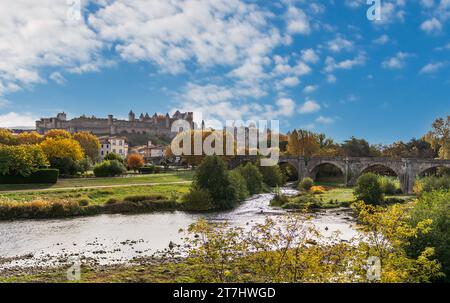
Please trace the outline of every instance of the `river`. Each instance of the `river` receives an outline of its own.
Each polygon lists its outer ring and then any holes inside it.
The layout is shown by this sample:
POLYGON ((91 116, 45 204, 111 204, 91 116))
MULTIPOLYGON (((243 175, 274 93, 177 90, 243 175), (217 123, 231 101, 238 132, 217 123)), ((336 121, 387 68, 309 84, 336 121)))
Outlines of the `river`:
MULTIPOLYGON (((68 258, 88 258, 102 264, 126 263, 136 257, 143 257, 151 255, 155 251, 167 248, 170 241, 179 243, 182 235, 178 230, 186 228, 200 218, 205 218, 209 221, 227 221, 232 226, 250 226, 255 223, 261 223, 269 216, 285 216, 290 214, 284 210, 273 208, 269 204, 274 195, 270 193, 257 195, 244 202, 238 207, 230 211, 204 214, 191 214, 179 211, 171 212, 159 212, 135 215, 102 215, 91 217, 82 217, 66 219, 38 220, 28 220, 0 222, 0 270, 16 266, 53 266, 67 262, 68 258)), ((342 209, 325 210, 314 213, 312 223, 322 235, 327 236, 336 231, 340 231, 340 238, 347 241, 356 235, 355 224, 349 214, 349 209, 342 209)), ((285 194, 295 194, 297 191, 287 188, 281 188, 285 194)))

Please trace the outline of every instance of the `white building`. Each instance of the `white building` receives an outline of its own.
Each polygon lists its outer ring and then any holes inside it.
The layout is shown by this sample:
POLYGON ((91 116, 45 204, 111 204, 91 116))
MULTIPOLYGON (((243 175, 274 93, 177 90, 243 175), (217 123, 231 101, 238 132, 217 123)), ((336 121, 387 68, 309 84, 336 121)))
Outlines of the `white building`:
POLYGON ((164 156, 165 148, 164 146, 159 145, 155 145, 151 142, 153 141, 148 141, 147 145, 133 147, 130 151, 130 153, 140 154, 141 155, 145 158, 159 158, 164 156))
POLYGON ((125 159, 128 155, 128 148, 129 150, 128 144, 125 137, 101 137, 99 138, 101 146, 100 153, 100 158, 103 162, 104 157, 108 154, 111 153, 115 153, 121 155, 125 159))

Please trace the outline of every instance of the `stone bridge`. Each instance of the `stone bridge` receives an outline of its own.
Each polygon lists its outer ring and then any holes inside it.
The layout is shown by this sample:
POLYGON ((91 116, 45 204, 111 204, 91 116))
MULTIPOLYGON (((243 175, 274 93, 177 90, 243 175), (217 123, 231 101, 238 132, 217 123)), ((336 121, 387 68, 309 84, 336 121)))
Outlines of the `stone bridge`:
MULTIPOLYGON (((280 156, 279 164, 288 163, 297 169, 299 180, 308 177, 314 179, 319 170, 323 165, 328 164, 332 165, 340 169, 345 178, 347 187, 355 184, 359 176, 369 169, 376 166, 380 166, 388 168, 394 172, 399 178, 402 191, 409 194, 413 193, 413 188, 416 178, 420 176, 429 169, 440 167, 450 168, 450 160, 424 159, 406 158, 408 159, 390 158, 364 157, 313 157, 309 158, 290 156, 280 156)), ((258 160, 257 156, 238 156, 229 161, 230 168, 234 168, 245 162, 254 162, 258 160)))

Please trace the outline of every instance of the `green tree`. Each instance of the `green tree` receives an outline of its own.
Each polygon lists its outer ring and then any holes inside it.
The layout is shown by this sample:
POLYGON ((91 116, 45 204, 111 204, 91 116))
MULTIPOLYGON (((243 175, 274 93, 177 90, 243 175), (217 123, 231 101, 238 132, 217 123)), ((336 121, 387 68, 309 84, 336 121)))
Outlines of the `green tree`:
POLYGON ((366 173, 358 178, 356 186, 354 190, 354 194, 358 200, 364 201, 365 203, 372 204, 380 204, 384 200, 384 196, 382 188, 379 179, 377 175, 372 173, 366 173))
POLYGON ((229 179, 230 181, 229 190, 233 195, 237 201, 242 201, 248 198, 250 194, 247 188, 246 182, 244 178, 241 174, 239 170, 234 170, 229 172, 229 179))
POLYGON ((250 194, 252 195, 257 194, 262 192, 263 184, 263 176, 255 165, 251 163, 247 163, 247 164, 239 168, 239 171, 241 175, 242 175, 246 182, 247 188, 250 194))
POLYGON ((259 170, 263 177, 263 182, 269 186, 272 187, 281 186, 283 183, 283 174, 279 166, 275 165, 276 166, 259 166, 259 170))
POLYGON ((230 194, 229 192, 230 180, 225 162, 219 157, 214 155, 206 157, 200 164, 196 170, 193 186, 198 189, 205 190, 209 193, 217 208, 227 208, 232 207, 235 203, 235 194, 230 194))

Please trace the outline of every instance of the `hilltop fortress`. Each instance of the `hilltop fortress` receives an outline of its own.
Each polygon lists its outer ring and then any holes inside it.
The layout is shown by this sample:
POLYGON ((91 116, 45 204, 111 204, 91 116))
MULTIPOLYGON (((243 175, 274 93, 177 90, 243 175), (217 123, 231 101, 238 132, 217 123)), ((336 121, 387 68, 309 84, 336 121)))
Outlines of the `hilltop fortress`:
POLYGON ((59 114, 55 117, 49 118, 43 118, 36 122, 36 131, 43 134, 52 129, 63 129, 73 133, 81 131, 86 131, 91 132, 96 135, 102 135, 137 134, 150 134, 163 137, 172 138, 177 134, 171 132, 171 127, 174 121, 181 119, 188 121, 193 128, 193 112, 180 113, 178 110, 172 117, 168 114, 162 115, 155 114, 151 116, 142 113, 137 119, 134 112, 130 111, 128 115, 128 120, 123 120, 117 119, 110 115, 106 118, 98 118, 94 116, 89 117, 83 116, 69 120, 64 112, 59 114))

